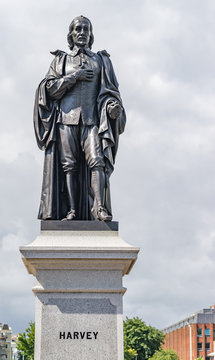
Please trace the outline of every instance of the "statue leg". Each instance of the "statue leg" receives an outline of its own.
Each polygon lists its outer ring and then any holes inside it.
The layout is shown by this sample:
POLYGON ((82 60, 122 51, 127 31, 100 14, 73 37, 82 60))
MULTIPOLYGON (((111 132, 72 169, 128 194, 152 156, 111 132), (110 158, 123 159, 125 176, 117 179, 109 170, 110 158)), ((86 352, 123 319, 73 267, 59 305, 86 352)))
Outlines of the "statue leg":
POLYGON ((77 185, 78 187, 77 180, 77 174, 76 172, 68 171, 70 172, 66 172, 66 182, 68 198, 69 207, 69 211, 67 214, 66 219, 69 220, 74 220, 76 217, 77 199, 76 200, 77 192, 77 185))
POLYGON ((91 171, 91 184, 94 194, 97 204, 97 212, 96 216, 99 220, 104 221, 110 221, 112 220, 112 216, 108 214, 107 210, 104 206, 105 190, 105 179, 104 168, 94 167, 91 171))
POLYGON ((60 156, 60 160, 65 176, 65 182, 67 194, 68 210, 66 218, 68 220, 72 220, 76 219, 77 213, 77 201, 78 179, 78 162, 80 155, 80 146, 79 133, 80 131, 79 126, 66 125, 60 124, 58 127, 58 147, 60 156))
POLYGON ((83 137, 83 148, 85 155, 86 160, 91 171, 91 186, 93 190, 96 202, 96 206, 91 210, 95 218, 102 221, 112 221, 112 216, 110 215, 105 207, 105 172, 104 174, 105 164, 104 159, 101 148, 100 140, 98 134, 98 130, 97 126, 88 126, 84 128, 83 137))

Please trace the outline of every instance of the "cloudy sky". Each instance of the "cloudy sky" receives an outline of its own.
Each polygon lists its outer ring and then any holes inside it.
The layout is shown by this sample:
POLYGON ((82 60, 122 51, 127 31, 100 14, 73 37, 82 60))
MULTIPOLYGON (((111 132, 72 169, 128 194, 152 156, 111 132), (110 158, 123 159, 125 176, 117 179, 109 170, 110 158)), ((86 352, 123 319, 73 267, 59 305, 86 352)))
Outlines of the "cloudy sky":
POLYGON ((0 0, 0 25, 1 41, 0 74, 1 129, 0 136, 0 193, 1 205, 0 228, 0 322, 7 322, 15 332, 23 331, 30 320, 34 320, 34 297, 31 291, 35 279, 26 272, 17 247, 32 242, 39 232, 39 222, 37 218, 42 178, 43 154, 37 147, 33 131, 32 116, 35 89, 47 71, 52 58, 49 52, 56 49, 67 50, 66 37, 69 23, 76 16, 82 14, 92 19, 95 38, 94 51, 105 49, 109 52, 120 84, 120 90, 127 113, 127 129, 121 138, 115 171, 111 180, 112 198, 114 217, 120 224, 120 235, 128 242, 141 248, 139 259, 130 275, 124 278, 124 284, 128 289, 124 297, 124 314, 129 317, 138 315, 147 323, 160 328, 165 327, 202 308, 215 303, 214 275, 215 271, 215 68, 215 0, 60 0, 0 0))

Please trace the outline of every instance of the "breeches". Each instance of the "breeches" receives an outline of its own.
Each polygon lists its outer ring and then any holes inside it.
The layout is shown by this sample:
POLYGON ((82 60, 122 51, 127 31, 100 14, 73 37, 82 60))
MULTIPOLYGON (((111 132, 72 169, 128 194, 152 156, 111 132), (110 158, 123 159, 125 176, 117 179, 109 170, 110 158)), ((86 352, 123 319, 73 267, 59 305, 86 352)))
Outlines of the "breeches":
POLYGON ((98 134, 98 130, 97 126, 91 125, 93 126, 73 125, 68 125, 59 124, 57 127, 57 135, 58 149, 60 156, 60 161, 64 172, 74 171, 78 171, 81 157, 84 151, 86 161, 90 169, 97 167, 104 167, 105 165, 101 148, 100 140, 98 134))

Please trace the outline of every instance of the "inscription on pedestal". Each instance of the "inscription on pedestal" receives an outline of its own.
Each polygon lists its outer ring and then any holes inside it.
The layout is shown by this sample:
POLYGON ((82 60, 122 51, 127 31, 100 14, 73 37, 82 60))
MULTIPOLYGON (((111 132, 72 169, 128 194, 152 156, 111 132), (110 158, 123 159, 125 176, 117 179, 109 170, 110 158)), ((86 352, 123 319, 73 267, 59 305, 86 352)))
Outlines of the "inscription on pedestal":
POLYGON ((79 339, 84 339, 91 340, 93 339, 97 340, 98 332, 99 331, 95 332, 87 331, 88 332, 83 331, 85 332, 78 331, 72 332, 62 332, 60 331, 59 335, 59 339, 74 339, 72 340, 79 339))

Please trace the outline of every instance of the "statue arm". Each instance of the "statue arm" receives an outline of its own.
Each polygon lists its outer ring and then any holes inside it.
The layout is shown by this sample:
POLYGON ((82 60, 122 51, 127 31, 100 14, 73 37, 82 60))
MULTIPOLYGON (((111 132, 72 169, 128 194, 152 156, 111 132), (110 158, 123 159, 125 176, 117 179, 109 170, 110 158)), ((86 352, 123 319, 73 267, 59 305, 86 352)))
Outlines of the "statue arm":
POLYGON ((76 80, 74 76, 70 75, 65 75, 64 77, 64 68, 66 59, 66 55, 63 51, 59 50, 57 50, 50 53, 53 55, 55 55, 55 57, 51 64, 47 74, 46 73, 45 80, 45 87, 48 95, 51 99, 56 100, 60 100, 64 95, 68 89, 76 83, 76 80))
POLYGON ((50 66, 49 70, 45 77, 46 80, 45 85, 47 92, 48 95, 51 99, 56 100, 60 100, 68 90, 69 89, 76 83, 76 78, 74 74, 64 75, 64 70, 66 59, 66 55, 63 51, 57 50, 51 53, 56 56, 55 57, 52 62, 50 66))
POLYGON ((62 76, 58 78, 52 78, 47 80, 46 87, 47 91, 49 95, 52 99, 60 100, 64 95, 76 82, 76 77, 73 75, 65 75, 67 76, 62 76))

